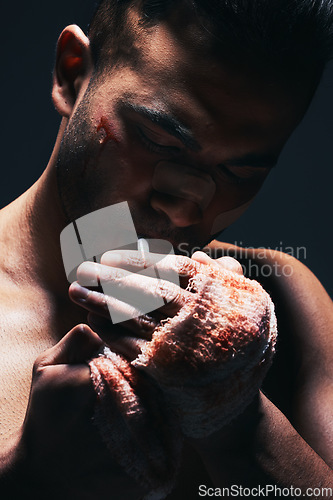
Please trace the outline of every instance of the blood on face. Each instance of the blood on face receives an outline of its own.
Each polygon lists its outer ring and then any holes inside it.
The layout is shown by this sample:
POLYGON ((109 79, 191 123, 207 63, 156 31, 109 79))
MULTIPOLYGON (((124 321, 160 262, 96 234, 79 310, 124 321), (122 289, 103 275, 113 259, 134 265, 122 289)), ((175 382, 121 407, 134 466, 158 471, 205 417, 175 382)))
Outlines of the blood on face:
POLYGON ((104 131, 105 135, 101 140, 101 144, 103 149, 109 141, 111 141, 119 145, 120 141, 119 137, 114 129, 113 125, 111 124, 105 116, 102 116, 99 123, 97 127, 97 131, 98 133, 102 131, 104 131))

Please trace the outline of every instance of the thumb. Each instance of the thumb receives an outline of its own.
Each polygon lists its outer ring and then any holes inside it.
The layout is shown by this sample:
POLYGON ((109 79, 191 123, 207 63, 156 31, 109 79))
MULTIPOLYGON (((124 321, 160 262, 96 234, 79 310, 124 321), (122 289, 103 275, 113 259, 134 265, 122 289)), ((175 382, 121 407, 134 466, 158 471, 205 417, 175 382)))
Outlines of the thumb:
POLYGON ((38 367, 62 364, 80 364, 84 363, 96 354, 96 353, 104 344, 98 335, 86 324, 80 324, 76 326, 69 332, 54 346, 47 350, 38 357, 35 364, 39 366, 38 367))

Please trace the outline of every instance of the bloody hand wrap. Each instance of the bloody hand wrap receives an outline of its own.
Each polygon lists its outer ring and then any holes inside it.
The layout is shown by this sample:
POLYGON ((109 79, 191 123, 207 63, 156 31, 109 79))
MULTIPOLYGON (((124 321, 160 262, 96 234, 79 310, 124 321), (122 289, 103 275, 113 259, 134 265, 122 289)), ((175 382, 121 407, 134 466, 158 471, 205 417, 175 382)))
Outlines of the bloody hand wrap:
POLYGON ((172 488, 180 460, 182 441, 179 427, 174 416, 167 407, 161 392, 145 375, 134 368, 122 357, 105 348, 100 356, 90 361, 91 376, 98 398, 94 416, 95 422, 116 463, 118 464, 148 492, 144 500, 158 500, 164 498, 172 488))
POLYGON ((193 292, 193 296, 180 310, 177 315, 161 323, 153 333, 152 341, 143 345, 142 352, 131 364, 119 356, 109 352, 90 362, 94 386, 99 396, 98 413, 98 422, 113 455, 136 478, 155 488, 161 486, 154 496, 146 498, 163 498, 170 489, 179 454, 177 427, 185 435, 191 437, 204 437, 218 430, 242 412, 258 391, 272 359, 277 333, 274 306, 269 296, 257 282, 221 268, 197 263, 195 276, 191 278, 188 289, 193 292), (115 405, 121 410, 122 418, 114 411, 115 405), (121 462, 118 455, 123 455, 121 462))

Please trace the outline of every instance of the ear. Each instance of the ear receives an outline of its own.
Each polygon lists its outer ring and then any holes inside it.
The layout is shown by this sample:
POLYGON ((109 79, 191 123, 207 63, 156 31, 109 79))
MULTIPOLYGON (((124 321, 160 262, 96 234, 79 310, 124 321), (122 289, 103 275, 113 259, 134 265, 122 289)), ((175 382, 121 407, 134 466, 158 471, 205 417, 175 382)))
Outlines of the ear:
POLYGON ((70 25, 64 29, 59 38, 57 46, 56 60, 53 79, 52 98, 54 104, 59 114, 65 117, 69 117, 72 111, 81 88, 90 78, 93 68, 89 39, 77 25, 70 25))

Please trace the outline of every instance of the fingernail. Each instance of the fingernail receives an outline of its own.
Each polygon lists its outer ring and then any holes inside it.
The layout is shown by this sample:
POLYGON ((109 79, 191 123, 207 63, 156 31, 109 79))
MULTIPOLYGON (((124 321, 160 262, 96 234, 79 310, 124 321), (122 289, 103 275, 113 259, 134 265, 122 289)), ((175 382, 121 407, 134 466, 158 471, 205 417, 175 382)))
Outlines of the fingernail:
POLYGON ((71 294, 75 299, 82 301, 87 301, 90 291, 86 288, 81 286, 76 282, 74 282, 71 286, 70 288, 71 294))
POLYGON ((84 274, 91 275, 96 275, 98 271, 98 264, 93 262, 87 261, 86 261, 81 264, 80 265, 77 270, 78 275, 86 275, 84 274))
POLYGON ((100 268, 99 264, 87 261, 79 265, 77 272, 77 281, 81 286, 88 287, 95 287, 99 285, 99 278, 100 268))

